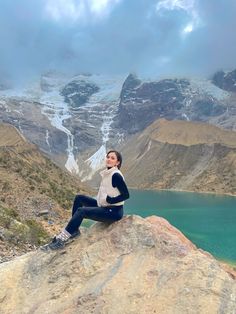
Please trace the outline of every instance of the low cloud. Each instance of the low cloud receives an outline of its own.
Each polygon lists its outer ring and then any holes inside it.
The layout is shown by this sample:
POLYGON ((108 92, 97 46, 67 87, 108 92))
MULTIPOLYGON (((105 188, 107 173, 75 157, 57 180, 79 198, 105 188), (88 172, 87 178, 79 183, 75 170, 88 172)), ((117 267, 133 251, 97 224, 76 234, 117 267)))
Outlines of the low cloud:
POLYGON ((118 74, 126 74, 132 71, 144 76, 201 75, 207 76, 219 69, 231 69, 236 67, 235 57, 236 53, 235 19, 236 11, 236 4, 234 0, 212 2, 212 0, 159 0, 127 0, 38 0, 30 1, 2 0, 0 15, 0 38, 1 42, 0 61, 0 77, 7 77, 22 81, 49 69, 80 72, 80 71, 118 74))

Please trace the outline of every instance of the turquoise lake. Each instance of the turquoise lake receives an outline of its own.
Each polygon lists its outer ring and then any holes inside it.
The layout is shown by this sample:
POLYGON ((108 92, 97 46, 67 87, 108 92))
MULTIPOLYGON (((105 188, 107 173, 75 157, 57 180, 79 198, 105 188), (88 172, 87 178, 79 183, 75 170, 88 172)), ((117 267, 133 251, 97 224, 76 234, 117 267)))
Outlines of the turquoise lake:
POLYGON ((135 214, 144 217, 155 215, 166 218, 171 224, 177 228, 198 247, 210 252, 214 256, 219 259, 235 263, 236 261, 236 197, 184 192, 139 190, 130 190, 130 199, 125 202, 125 214, 135 214))

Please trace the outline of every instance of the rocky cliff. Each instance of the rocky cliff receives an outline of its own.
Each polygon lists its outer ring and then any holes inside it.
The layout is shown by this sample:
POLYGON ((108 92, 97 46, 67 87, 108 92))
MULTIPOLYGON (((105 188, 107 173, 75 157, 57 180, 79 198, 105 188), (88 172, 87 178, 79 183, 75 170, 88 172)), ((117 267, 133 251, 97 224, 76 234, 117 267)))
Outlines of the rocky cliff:
MULTIPOLYGON (((114 125, 122 130, 126 133, 131 134, 141 131, 157 119, 162 118, 173 120, 177 119, 181 120, 209 122, 213 124, 228 126, 230 128, 234 128, 234 121, 229 117, 229 112, 235 116, 235 107, 229 99, 230 95, 224 92, 206 80, 187 79, 183 78, 180 79, 174 78, 163 79, 158 81, 143 81, 137 78, 138 77, 130 73, 123 85, 120 99, 118 113, 115 119, 114 125)), ((233 89, 227 89, 227 91, 233 92, 233 89)))
POLYGON ((156 121, 138 135, 133 136, 122 148, 125 160, 123 168, 128 184, 136 188, 147 188, 185 190, 204 192, 225 193, 236 194, 236 132, 227 131, 209 124, 184 121, 170 121, 163 119, 156 121))
POLYGON ((42 313, 57 314, 61 313, 66 314, 81 313, 85 314, 98 313, 121 314, 140 313, 177 314, 188 313, 215 314, 219 313, 232 314, 236 312, 236 288, 235 271, 226 269, 209 254, 198 249, 180 232, 168 223, 165 219, 154 216, 144 219, 138 216, 125 216, 123 219, 108 226, 102 223, 97 223, 88 229, 76 240, 60 251, 46 253, 39 251, 29 253, 10 262, 0 265, 1 288, 0 293, 0 312, 6 314, 42 313))

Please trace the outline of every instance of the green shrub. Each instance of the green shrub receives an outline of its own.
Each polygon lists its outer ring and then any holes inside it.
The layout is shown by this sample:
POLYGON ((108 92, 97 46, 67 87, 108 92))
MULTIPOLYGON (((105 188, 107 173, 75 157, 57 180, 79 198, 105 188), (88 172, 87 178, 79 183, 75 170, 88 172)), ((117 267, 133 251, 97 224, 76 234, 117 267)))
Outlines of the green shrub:
POLYGON ((29 228, 29 234, 30 242, 35 244, 37 245, 41 245, 39 244, 45 243, 45 240, 48 240, 49 236, 47 233, 40 224, 36 221, 31 219, 31 220, 24 221, 29 228))

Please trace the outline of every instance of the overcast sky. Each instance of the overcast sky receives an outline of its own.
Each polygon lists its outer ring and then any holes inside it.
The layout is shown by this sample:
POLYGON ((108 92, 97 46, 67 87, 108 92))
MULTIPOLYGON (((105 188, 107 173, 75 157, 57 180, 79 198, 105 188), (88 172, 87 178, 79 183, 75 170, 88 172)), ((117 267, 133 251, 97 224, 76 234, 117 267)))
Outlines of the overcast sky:
POLYGON ((135 72, 139 75, 149 77, 181 75, 200 75, 207 76, 219 69, 229 70, 236 68, 236 0, 231 0, 0 0, 0 76, 12 77, 22 79, 49 69, 54 69, 67 71, 120 74, 135 72))

